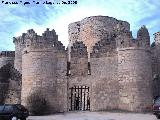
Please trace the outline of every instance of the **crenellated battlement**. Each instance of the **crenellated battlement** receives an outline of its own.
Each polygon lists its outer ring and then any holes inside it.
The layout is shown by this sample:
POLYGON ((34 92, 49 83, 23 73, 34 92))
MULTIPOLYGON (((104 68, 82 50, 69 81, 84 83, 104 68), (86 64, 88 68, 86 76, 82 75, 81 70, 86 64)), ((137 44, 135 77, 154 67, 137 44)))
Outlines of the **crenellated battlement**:
POLYGON ((150 45, 150 38, 149 33, 146 27, 144 26, 143 26, 138 30, 136 39, 133 38, 132 33, 130 30, 130 25, 128 22, 124 21, 118 20, 114 18, 106 16, 90 16, 92 17, 88 17, 76 22, 69 24, 68 29, 69 37, 69 41, 72 45, 75 41, 83 41, 83 42, 87 47, 88 54, 89 53, 95 53, 96 51, 100 51, 97 53, 107 52, 109 48, 107 47, 109 46, 105 44, 110 44, 110 48, 117 48, 136 47, 149 47, 150 45))
POLYGON ((87 48, 83 42, 82 41, 78 42, 80 41, 77 41, 74 43, 73 44, 71 47, 71 57, 75 57, 79 58, 83 57, 87 57, 87 48))
POLYGON ((22 36, 16 37, 15 39, 15 36, 13 42, 16 43, 20 43, 24 45, 25 47, 23 48, 40 48, 38 49, 43 48, 53 48, 53 46, 59 50, 65 50, 65 48, 61 42, 59 41, 58 40, 58 36, 53 28, 52 32, 51 30, 50 32, 49 28, 47 28, 46 31, 43 32, 41 36, 39 35, 37 35, 37 34, 33 29, 27 30, 27 33, 23 33, 22 36))
POLYGON ((1 51, 0 53, 0 57, 15 57, 15 51, 1 51))
POLYGON ((103 40, 99 41, 96 43, 95 44, 93 47, 93 50, 91 55, 94 56, 98 57, 99 56, 100 57, 102 55, 107 55, 108 56, 112 54, 112 53, 116 48, 116 41, 115 37, 116 39, 116 34, 114 33, 109 33, 106 39, 101 39, 103 40))
POLYGON ((149 33, 146 27, 144 26, 143 26, 138 30, 137 34, 137 38, 135 39, 133 38, 132 33, 133 32, 124 29, 122 30, 115 31, 108 33, 106 33, 106 35, 105 39, 102 39, 96 43, 95 44, 93 47, 92 55, 94 55, 99 56, 103 54, 106 55, 106 52, 108 56, 113 51, 117 49, 118 51, 118 49, 127 48, 131 47, 136 49, 138 48, 142 48, 148 50, 150 47, 150 38, 149 33))
POLYGON ((138 46, 143 47, 150 47, 150 38, 148 30, 146 27, 146 26, 143 25, 139 30, 138 29, 137 36, 138 46))
POLYGON ((16 44, 25 44, 25 41, 24 36, 27 34, 23 33, 22 36, 17 37, 13 37, 13 43, 16 44))
POLYGON ((53 37, 57 36, 55 31, 54 28, 51 32, 48 27, 46 30, 42 35, 43 37, 48 38, 55 38, 53 37))

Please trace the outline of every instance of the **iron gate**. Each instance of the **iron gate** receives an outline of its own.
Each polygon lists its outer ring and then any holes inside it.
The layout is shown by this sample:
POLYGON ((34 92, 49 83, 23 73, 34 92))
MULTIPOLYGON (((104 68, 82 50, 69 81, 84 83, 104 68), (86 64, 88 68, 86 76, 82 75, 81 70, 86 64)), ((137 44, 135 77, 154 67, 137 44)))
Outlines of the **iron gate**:
POLYGON ((89 91, 89 87, 85 86, 76 86, 69 88, 70 90, 70 98, 69 96, 70 102, 70 109, 69 109, 70 111, 77 110, 84 110, 82 111, 90 110, 90 102, 89 91))

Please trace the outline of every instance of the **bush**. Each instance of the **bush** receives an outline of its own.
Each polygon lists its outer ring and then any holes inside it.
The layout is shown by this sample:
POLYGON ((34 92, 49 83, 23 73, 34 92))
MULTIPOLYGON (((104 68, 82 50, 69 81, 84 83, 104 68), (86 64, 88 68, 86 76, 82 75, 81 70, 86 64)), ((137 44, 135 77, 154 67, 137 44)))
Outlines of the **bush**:
POLYGON ((27 98, 27 107, 29 111, 32 115, 43 115, 47 113, 48 113, 49 107, 48 103, 46 99, 42 94, 42 92, 38 91, 37 91, 33 93, 27 98))

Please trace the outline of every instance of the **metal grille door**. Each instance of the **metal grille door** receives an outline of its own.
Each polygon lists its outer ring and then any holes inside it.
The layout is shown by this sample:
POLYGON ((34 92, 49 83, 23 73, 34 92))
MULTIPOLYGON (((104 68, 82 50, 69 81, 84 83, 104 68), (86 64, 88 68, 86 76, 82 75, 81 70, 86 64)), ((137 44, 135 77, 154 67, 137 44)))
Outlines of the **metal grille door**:
POLYGON ((70 93, 70 98, 69 96, 70 102, 70 108, 69 110, 71 111, 78 110, 87 111, 85 110, 90 110, 90 102, 89 91, 89 87, 85 86, 75 86, 70 88, 69 87, 70 93))

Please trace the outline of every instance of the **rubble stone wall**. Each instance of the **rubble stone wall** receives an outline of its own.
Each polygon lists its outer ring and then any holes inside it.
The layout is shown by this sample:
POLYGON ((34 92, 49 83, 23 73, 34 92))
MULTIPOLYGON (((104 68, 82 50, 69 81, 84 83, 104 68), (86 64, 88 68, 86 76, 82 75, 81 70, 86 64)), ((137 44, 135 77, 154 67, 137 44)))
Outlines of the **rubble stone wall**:
POLYGON ((154 41, 151 46, 152 58, 152 72, 153 78, 152 76, 153 83, 153 87, 152 85, 153 89, 153 98, 156 98, 154 97, 160 96, 160 32, 158 32, 154 34, 154 41))
POLYGON ((121 21, 111 17, 105 16, 91 16, 93 17, 88 17, 78 22, 72 23, 69 26, 69 41, 73 43, 76 41, 83 41, 83 42, 87 47, 89 53, 93 52, 92 51, 92 48, 95 44, 96 43, 101 40, 106 39, 114 32, 116 32, 118 30, 124 30, 129 31, 130 27, 129 23, 128 23, 125 21, 121 21))
POLYGON ((9 63, 14 64, 15 52, 13 51, 3 51, 1 52, 0 53, 0 68, 9 63))
POLYGON ((67 81, 68 83, 66 74, 67 72, 67 62, 66 51, 59 51, 61 52, 57 52, 56 55, 57 60, 56 73, 56 83, 54 87, 57 89, 57 97, 56 95, 57 103, 57 111, 59 112, 63 112, 68 110, 67 101, 67 81))
POLYGON ((143 111, 147 110, 147 107, 149 109, 152 104, 152 93, 151 89, 152 85, 152 74, 151 59, 151 55, 150 51, 147 50, 142 48, 143 49, 127 48, 123 48, 125 49, 120 49, 118 52, 118 71, 119 91, 119 98, 120 96, 119 108, 124 110, 135 111, 140 112, 138 111, 143 111))
POLYGON ((23 67, 22 72, 22 94, 21 96, 22 104, 26 106, 27 104, 27 100, 28 96, 36 91, 41 91, 42 95, 43 93, 45 97, 51 106, 51 107, 55 112, 57 107, 55 107, 57 102, 56 97, 57 94, 56 91, 57 86, 56 81, 56 66, 57 60, 55 57, 55 53, 52 51, 51 50, 45 51, 39 50, 41 51, 35 50, 35 51, 33 50, 28 53, 23 55, 22 58, 23 59, 22 66, 23 67))
POLYGON ((4 103, 9 104, 20 104, 21 102, 21 86, 19 81, 9 79, 8 87, 7 92, 6 94, 4 103))
POLYGON ((119 97, 119 85, 117 77, 117 58, 117 54, 115 53, 110 53, 110 55, 106 56, 106 55, 102 57, 102 56, 98 58, 95 57, 91 58, 91 75, 90 82, 92 83, 91 92, 92 90, 91 97, 91 110, 94 111, 105 110, 109 110, 118 109, 119 97))

